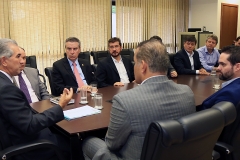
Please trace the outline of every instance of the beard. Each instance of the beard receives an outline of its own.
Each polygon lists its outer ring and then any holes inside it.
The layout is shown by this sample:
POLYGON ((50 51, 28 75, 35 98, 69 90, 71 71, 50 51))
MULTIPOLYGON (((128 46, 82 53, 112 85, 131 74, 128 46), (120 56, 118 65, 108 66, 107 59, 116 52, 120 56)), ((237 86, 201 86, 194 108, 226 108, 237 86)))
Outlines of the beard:
POLYGON ((233 75, 233 70, 231 70, 225 73, 220 72, 219 75, 219 79, 222 80, 227 81, 233 78, 234 74, 233 75))
POLYGON ((115 57, 117 57, 121 54, 117 52, 114 52, 110 54, 112 55, 110 56, 115 57))

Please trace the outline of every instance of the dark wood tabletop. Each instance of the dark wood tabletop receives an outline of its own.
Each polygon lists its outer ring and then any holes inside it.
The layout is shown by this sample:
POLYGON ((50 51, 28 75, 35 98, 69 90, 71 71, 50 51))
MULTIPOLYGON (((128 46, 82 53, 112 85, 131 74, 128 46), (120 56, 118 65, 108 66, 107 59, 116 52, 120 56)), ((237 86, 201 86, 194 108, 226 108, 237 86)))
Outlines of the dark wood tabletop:
MULTIPOLYGON (((113 105, 108 101, 112 100, 113 96, 120 92, 139 86, 135 83, 129 83, 121 87, 111 86, 99 89, 98 92, 103 94, 103 108, 100 114, 93 115, 72 120, 69 121, 65 120, 60 121, 57 125, 68 133, 73 134, 90 131, 108 127, 109 122, 110 118, 111 105, 113 105)), ((176 78, 171 78, 175 83, 188 85, 192 90, 194 94, 196 106, 201 104, 205 99, 217 91, 213 87, 213 76, 193 75, 180 75, 176 78)), ((33 103, 31 104, 32 108, 38 112, 41 112, 55 105, 48 100, 44 100, 39 102, 33 103)), ((78 103, 76 104, 69 105, 64 108, 64 110, 71 109, 77 107, 84 106, 78 103)), ((88 106, 94 106, 94 102, 92 96, 91 98, 90 93, 88 93, 88 106)))

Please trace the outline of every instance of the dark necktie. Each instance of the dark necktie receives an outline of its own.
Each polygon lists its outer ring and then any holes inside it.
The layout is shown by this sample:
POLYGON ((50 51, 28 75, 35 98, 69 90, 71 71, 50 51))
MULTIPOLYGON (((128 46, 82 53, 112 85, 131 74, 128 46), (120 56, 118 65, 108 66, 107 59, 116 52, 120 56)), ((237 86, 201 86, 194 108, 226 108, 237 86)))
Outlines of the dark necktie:
POLYGON ((20 88, 24 93, 29 103, 33 103, 32 102, 28 89, 26 84, 22 76, 22 72, 18 75, 19 79, 19 82, 20 88))

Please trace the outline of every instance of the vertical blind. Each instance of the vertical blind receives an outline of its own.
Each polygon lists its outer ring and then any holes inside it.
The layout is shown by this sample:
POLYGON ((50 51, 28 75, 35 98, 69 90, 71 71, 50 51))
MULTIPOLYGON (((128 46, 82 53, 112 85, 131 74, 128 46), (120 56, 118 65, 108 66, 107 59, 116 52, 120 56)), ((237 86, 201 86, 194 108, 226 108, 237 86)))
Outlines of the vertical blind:
POLYGON ((66 38, 73 36, 79 38, 81 42, 81 51, 107 50, 107 41, 111 35, 111 1, 107 0, 0 0, 0 38, 10 38, 16 40, 20 46, 24 48, 27 55, 36 55, 38 68, 41 74, 45 67, 52 66, 53 62, 63 57, 64 53, 64 42, 66 38))
POLYGON ((163 40, 163 42, 167 47, 168 52, 175 52, 175 43, 177 43, 178 37, 178 32, 184 32, 188 27, 188 22, 189 4, 189 0, 116 0, 116 26, 117 36, 121 38, 124 43, 124 48, 135 48, 139 42, 149 39, 152 36, 156 35, 160 36, 163 40))

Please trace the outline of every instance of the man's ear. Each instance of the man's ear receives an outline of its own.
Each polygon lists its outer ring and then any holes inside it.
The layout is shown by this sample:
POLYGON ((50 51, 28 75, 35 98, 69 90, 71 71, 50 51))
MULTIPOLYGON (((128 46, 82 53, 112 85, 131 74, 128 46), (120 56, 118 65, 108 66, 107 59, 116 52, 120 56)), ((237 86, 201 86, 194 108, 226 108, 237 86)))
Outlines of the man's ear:
POLYGON ((144 60, 141 60, 141 71, 142 73, 146 73, 148 65, 147 64, 144 60))
POLYGON ((235 69, 235 71, 240 71, 240 63, 236 63, 234 67, 235 69))
POLYGON ((6 60, 7 58, 6 57, 2 57, 1 59, 0 57, 0 64, 3 66, 7 66, 6 60))

